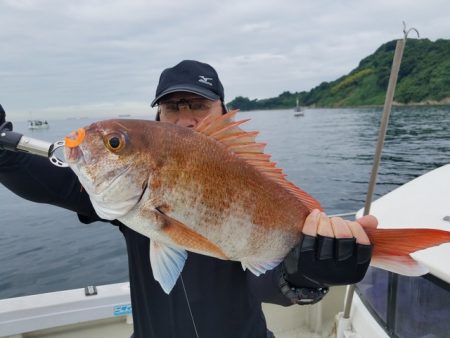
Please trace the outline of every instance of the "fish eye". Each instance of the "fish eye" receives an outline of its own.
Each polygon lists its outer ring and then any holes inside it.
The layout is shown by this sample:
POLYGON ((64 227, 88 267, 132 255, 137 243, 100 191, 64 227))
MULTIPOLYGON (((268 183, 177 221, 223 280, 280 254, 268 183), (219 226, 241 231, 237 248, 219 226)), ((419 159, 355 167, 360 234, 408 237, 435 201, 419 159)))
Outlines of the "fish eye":
POLYGON ((111 138, 110 137, 109 141, 108 141, 111 148, 116 149, 120 146, 120 138, 115 136, 111 138))
POLYGON ((107 149, 115 153, 119 152, 125 147, 126 143, 126 138, 124 134, 118 133, 111 133, 113 134, 109 134, 104 137, 104 143, 107 149))

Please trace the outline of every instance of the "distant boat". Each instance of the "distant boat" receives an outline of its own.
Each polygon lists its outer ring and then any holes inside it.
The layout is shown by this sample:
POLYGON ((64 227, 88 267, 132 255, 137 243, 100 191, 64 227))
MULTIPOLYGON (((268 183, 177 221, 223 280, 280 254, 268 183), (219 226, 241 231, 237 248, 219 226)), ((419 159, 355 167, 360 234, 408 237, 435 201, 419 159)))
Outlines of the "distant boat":
POLYGON ((296 106, 294 110, 297 113, 293 115, 296 117, 299 117, 304 116, 304 111, 303 113, 302 109, 299 104, 299 100, 297 98, 296 102, 296 106))
POLYGON ((47 121, 45 120, 28 120, 28 129, 45 129, 49 128, 49 125, 47 121))
POLYGON ((129 117, 132 115, 130 114, 120 114, 117 116, 121 118, 125 117, 129 117))

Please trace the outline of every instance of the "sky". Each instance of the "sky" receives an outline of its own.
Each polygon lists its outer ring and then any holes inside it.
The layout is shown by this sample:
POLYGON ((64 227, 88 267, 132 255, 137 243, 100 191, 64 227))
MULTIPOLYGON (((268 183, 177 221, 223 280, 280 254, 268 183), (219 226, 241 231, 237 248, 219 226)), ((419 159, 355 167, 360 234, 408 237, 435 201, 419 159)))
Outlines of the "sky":
POLYGON ((153 112, 149 105, 153 98, 161 71, 185 59, 194 59, 211 64, 218 72, 225 89, 225 100, 229 103, 236 95, 259 99, 278 96, 281 92, 309 90, 324 81, 331 81, 355 69, 361 59, 371 54, 383 43, 403 37, 403 21, 410 27, 417 28, 422 38, 433 40, 450 38, 450 0, 409 1, 399 0, 358 1, 354 0, 285 0, 187 0, 183 1, 151 0, 89 0, 0 0, 0 101, 11 121, 32 118, 60 118, 122 114, 140 115, 153 112))

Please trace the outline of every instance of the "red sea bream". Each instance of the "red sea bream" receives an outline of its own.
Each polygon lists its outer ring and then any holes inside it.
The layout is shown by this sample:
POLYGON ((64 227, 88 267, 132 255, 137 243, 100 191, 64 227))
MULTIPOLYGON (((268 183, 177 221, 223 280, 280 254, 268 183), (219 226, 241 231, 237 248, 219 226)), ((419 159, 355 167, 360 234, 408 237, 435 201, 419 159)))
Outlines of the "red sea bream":
MULTIPOLYGON (((66 137, 65 152, 66 160, 87 192, 98 215, 107 220, 117 219, 127 226, 150 238, 150 257, 154 276, 167 294, 172 289, 183 267, 188 251, 228 260, 240 261, 243 267, 258 275, 278 265, 301 237, 304 221, 312 209, 321 207, 318 201, 287 180, 282 172, 263 151, 264 144, 254 142, 257 132, 246 132, 238 127, 243 121, 233 122, 235 111, 219 117, 206 117, 194 130, 167 123, 136 120, 113 120, 101 121, 79 129, 66 137)), ((450 241, 450 232, 426 229, 366 230, 374 248, 371 264, 407 275, 418 275, 427 272, 409 256, 411 252, 450 241)))

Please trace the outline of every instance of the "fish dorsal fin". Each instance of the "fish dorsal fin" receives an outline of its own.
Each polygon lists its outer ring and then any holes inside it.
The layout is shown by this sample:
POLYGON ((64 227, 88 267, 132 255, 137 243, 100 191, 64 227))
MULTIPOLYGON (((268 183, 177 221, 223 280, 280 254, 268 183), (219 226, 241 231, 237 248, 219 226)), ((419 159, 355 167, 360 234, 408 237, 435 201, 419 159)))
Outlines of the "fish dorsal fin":
POLYGON ((219 117, 210 115, 205 118, 196 126, 195 130, 209 137, 213 138, 225 146, 238 157, 244 160, 265 175, 285 188, 301 200, 309 210, 316 209, 322 209, 319 202, 307 193, 296 186, 284 178, 286 177, 281 168, 276 167, 276 163, 270 161, 270 155, 264 153, 265 143, 256 143, 255 139, 258 132, 248 132, 238 127, 250 119, 235 121, 233 119, 238 110, 233 110, 219 117))

